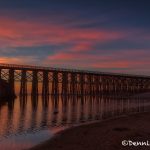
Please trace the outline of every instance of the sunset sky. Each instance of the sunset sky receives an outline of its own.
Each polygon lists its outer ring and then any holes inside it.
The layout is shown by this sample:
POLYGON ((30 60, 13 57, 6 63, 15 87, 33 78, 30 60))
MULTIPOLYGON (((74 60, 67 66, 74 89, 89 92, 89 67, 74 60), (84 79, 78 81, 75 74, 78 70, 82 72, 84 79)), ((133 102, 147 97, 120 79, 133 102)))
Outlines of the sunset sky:
POLYGON ((150 75, 150 0, 68 0, 7 0, 5 1, 0 1, 0 63, 27 64, 44 66, 57 67, 81 69, 96 70, 108 72, 115 72, 150 75))

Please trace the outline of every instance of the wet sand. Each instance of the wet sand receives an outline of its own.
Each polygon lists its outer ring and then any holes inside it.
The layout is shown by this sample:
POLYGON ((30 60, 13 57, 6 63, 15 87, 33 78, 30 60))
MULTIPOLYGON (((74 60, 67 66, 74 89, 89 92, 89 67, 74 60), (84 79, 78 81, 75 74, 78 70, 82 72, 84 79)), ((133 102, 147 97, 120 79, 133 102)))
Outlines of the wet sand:
POLYGON ((144 142, 148 140, 150 144, 150 113, 143 113, 141 114, 135 114, 114 119, 107 120, 102 122, 85 125, 80 126, 71 128, 61 132, 57 134, 54 138, 49 140, 30 149, 31 150, 149 150, 150 146, 122 146, 122 141, 124 140, 139 141, 144 141, 144 142))

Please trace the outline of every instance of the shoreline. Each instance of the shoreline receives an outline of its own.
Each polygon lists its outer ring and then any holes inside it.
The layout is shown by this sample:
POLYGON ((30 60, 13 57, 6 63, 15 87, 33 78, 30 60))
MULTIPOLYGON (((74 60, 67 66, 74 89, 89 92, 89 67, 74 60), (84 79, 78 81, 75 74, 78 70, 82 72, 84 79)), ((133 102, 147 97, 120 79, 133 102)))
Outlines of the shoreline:
POLYGON ((54 135, 54 137, 48 140, 29 149, 30 150, 48 150, 49 148, 53 150, 77 150, 75 149, 82 150, 100 150, 98 149, 105 150, 115 150, 128 149, 132 148, 137 150, 139 148, 140 150, 144 149, 145 150, 150 147, 143 146, 135 147, 122 146, 121 142, 123 141, 121 140, 130 140, 137 141, 135 140, 145 141, 150 140, 150 131, 149 127, 150 123, 150 112, 146 112, 142 113, 138 113, 126 115, 101 121, 98 121, 94 123, 84 124, 79 125, 68 128, 59 132, 54 135))

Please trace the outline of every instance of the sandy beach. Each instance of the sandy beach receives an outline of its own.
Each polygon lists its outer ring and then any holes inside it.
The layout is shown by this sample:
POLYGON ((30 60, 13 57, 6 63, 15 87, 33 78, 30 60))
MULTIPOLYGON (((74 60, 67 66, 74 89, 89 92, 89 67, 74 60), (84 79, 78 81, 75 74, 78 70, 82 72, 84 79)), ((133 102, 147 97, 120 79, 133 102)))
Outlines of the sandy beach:
POLYGON ((135 114, 114 119, 107 120, 102 122, 85 125, 80 126, 71 128, 66 130, 59 133, 53 138, 30 149, 31 150, 133 150, 149 150, 150 146, 123 146, 122 143, 123 140, 135 142, 145 142, 149 141, 150 144, 150 113, 143 113, 141 114, 135 114))

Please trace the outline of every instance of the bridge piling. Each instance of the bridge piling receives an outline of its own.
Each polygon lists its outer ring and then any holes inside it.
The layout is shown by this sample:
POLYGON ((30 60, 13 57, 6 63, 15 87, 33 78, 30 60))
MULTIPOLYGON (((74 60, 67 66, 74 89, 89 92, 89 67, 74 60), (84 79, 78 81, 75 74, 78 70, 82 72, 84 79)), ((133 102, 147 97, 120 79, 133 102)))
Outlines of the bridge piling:
POLYGON ((30 93, 34 96, 38 95, 38 71, 35 71, 35 70, 31 73, 33 74, 32 85, 32 93, 30 93))
POLYGON ((8 82, 11 90, 10 91, 10 95, 15 95, 15 86, 14 73, 14 69, 9 69, 9 77, 8 82))
POLYGON ((20 91, 20 95, 23 96, 27 95, 27 83, 26 70, 22 70, 21 75, 21 82, 20 91))
POLYGON ((3 78, 1 77, 2 75, 2 69, 0 69, 0 80, 3 78))
POLYGON ((71 74, 71 78, 70 87, 71 94, 74 95, 76 94, 76 89, 77 79, 77 75, 75 74, 71 74))
POLYGON ((62 73, 62 86, 61 89, 62 87, 61 92, 62 95, 66 95, 69 91, 68 90, 68 73, 62 73))
POLYGON ((58 82, 58 72, 53 72, 53 76, 52 87, 52 94, 55 95, 59 94, 58 91, 59 93, 58 82))
POLYGON ((47 71, 43 71, 43 80, 42 91, 42 95, 49 95, 49 85, 48 72, 47 71))

